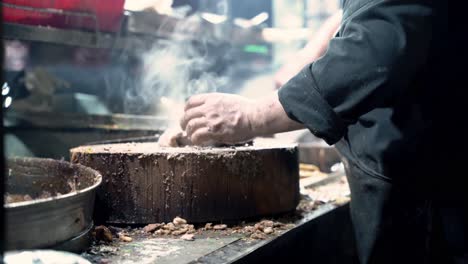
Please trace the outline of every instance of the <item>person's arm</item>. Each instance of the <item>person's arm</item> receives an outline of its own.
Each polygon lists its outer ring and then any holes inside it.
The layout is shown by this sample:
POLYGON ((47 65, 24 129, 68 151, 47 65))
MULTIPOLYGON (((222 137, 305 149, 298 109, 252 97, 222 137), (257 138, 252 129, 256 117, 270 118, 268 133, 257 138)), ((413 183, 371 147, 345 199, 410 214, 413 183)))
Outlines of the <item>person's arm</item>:
MULTIPOLYGON (((304 128, 303 125, 290 119, 286 114, 278 99, 277 91, 259 100, 251 100, 237 95, 217 93, 196 95, 191 97, 187 102, 185 109, 185 114, 181 121, 181 127, 186 133, 186 137, 190 139, 191 143, 197 145, 215 145, 220 143, 231 144, 247 141, 255 137, 276 133, 300 129, 304 128)), ((170 135, 164 135, 160 142, 161 145, 177 146, 175 137, 178 137, 173 133, 170 135)))
POLYGON ((380 107, 384 108, 397 103, 411 88, 411 82, 422 68, 428 55, 432 31, 432 23, 436 15, 434 8, 424 1, 375 1, 349 2, 353 10, 345 10, 339 35, 331 40, 326 54, 306 67, 279 90, 279 100, 290 118, 304 124, 318 137, 333 145, 344 136, 349 125, 355 123, 361 115, 380 107))
POLYGON ((308 42, 304 48, 297 52, 292 60, 289 61, 280 68, 276 73, 274 77, 276 89, 282 86, 290 79, 296 75, 303 67, 321 57, 326 51, 329 41, 334 37, 340 25, 342 17, 342 10, 340 10, 325 20, 325 22, 321 25, 319 29, 308 42))
POLYGON ((278 92, 273 93, 259 100, 255 101, 254 105, 253 110, 250 115, 251 117, 251 128, 253 132, 254 130, 253 136, 263 136, 272 134, 292 131, 306 128, 304 125, 293 120, 288 117, 281 104, 278 97, 278 92))
POLYGON ((229 143, 242 141, 266 133, 272 133, 301 128, 291 120, 305 125, 313 133, 330 144, 334 144, 345 134, 348 125, 355 122, 363 114, 376 108, 396 102, 406 89, 410 89, 411 80, 425 62, 431 37, 431 24, 434 14, 432 7, 418 1, 368 1, 352 13, 345 13, 339 36, 332 39, 325 55, 306 67, 278 91, 280 105, 274 97, 261 102, 253 102, 239 96, 219 94, 197 95, 187 103, 181 125, 191 137, 195 144, 212 141, 229 143), (263 106, 272 104, 272 109, 263 106))

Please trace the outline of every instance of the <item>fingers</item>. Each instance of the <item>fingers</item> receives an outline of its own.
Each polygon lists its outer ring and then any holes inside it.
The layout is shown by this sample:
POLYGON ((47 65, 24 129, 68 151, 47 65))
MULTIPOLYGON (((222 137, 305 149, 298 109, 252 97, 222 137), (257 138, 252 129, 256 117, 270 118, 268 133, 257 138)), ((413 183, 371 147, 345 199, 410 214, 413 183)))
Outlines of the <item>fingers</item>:
POLYGON ((180 125, 183 130, 186 130, 187 126, 187 125, 191 120, 196 118, 200 118, 204 117, 205 113, 205 111, 200 107, 196 107, 198 108, 193 108, 186 110, 181 120, 180 121, 180 125))
POLYGON ((177 138, 181 137, 182 133, 180 130, 176 129, 168 129, 159 137, 158 144, 162 147, 177 147, 178 145, 177 138))
POLYGON ((205 118, 203 117, 199 117, 201 118, 195 118, 190 120, 187 125, 185 129, 186 133, 188 137, 191 137, 195 131, 203 127, 207 126, 207 122, 205 118))
POLYGON ((177 146, 179 146, 180 147, 193 145, 190 139, 187 135, 181 135, 181 136, 176 138, 177 146))
POLYGON ((215 142, 214 138, 214 134, 212 133, 208 127, 202 127, 194 132, 191 137, 191 140, 193 144, 197 145, 206 146, 211 145, 215 142))
POLYGON ((173 135, 164 134, 162 135, 161 135, 158 141, 159 146, 164 147, 176 147, 177 145, 176 137, 177 139, 177 137, 173 135))
POLYGON ((215 142, 215 134, 212 128, 208 127, 208 121, 205 116, 207 110, 205 106, 203 106, 208 98, 214 94, 201 94, 199 95, 194 95, 188 99, 184 108, 185 113, 180 122, 181 128, 186 131, 187 136, 188 136, 193 144, 198 145, 206 146, 211 145, 215 142))
POLYGON ((193 144, 201 146, 212 146, 217 141, 216 139, 219 135, 214 131, 212 127, 208 125, 208 121, 203 117, 199 118, 191 119, 187 125, 186 132, 188 137, 193 144))
POLYGON ((199 118, 204 116, 205 112, 204 110, 199 108, 205 103, 205 102, 207 95, 208 94, 201 94, 199 95, 195 95, 189 98, 186 103, 184 109, 185 112, 184 115, 180 121, 180 125, 183 130, 186 130, 187 125, 189 121, 195 118, 199 118))
POLYGON ((185 105, 184 110, 186 111, 190 109, 204 104, 207 96, 209 94, 198 94, 200 95, 195 95, 190 97, 187 101, 185 105))

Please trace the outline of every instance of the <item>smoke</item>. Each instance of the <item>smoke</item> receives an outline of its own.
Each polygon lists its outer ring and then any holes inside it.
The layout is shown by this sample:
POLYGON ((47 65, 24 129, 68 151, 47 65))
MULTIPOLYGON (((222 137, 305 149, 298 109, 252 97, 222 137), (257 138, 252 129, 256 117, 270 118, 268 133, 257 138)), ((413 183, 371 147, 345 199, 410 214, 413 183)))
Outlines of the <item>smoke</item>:
POLYGON ((216 53, 207 45, 208 41, 213 42, 212 36, 200 34, 199 39, 195 40, 189 40, 181 38, 190 28, 193 33, 193 25, 201 25, 201 17, 195 14, 183 20, 175 26, 171 39, 156 42, 151 49, 141 55, 142 65, 142 71, 139 88, 127 90, 125 104, 128 111, 142 110, 151 114, 156 114, 164 116, 168 116, 172 119, 177 119, 181 109, 174 109, 182 107, 187 98, 193 95, 203 93, 216 92, 218 88, 227 84, 228 78, 216 72, 217 64, 221 55, 216 53))
MULTIPOLYGON (((206 0, 204 12, 194 14, 183 19, 175 25, 169 20, 161 24, 161 33, 173 32, 169 38, 155 42, 150 49, 140 55, 141 65, 140 76, 137 87, 125 90, 125 112, 141 113, 160 116, 170 119, 169 128, 178 126, 185 102, 191 96, 203 93, 219 92, 240 93, 251 98, 257 98, 269 93, 275 89, 270 75, 264 74, 252 80, 247 79, 252 73, 250 69, 246 71, 248 64, 241 62, 238 57, 239 51, 236 46, 231 45, 231 36, 228 24, 212 21, 214 17, 223 17, 227 12, 226 5, 220 5, 223 1, 206 0)), ((263 71, 269 71, 266 67, 263 71)))
POLYGON ((245 80, 243 84, 240 86, 239 93, 241 96, 252 99, 257 99, 261 98, 266 95, 271 94, 275 89, 274 81, 272 71, 267 73, 259 74, 251 78, 245 80))

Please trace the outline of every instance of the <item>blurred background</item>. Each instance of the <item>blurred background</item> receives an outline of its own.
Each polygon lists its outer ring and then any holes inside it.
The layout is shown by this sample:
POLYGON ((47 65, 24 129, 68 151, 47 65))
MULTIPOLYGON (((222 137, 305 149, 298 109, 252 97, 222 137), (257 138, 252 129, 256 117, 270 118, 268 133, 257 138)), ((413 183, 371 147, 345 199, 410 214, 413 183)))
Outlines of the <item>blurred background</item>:
POLYGON ((255 98, 275 89, 274 75, 285 63, 295 59, 296 52, 303 47, 319 28, 323 21, 339 9, 339 0, 262 0, 258 1, 238 0, 109 0, 105 1, 77 0, 56 1, 52 0, 5 0, 1 3, 3 11, 3 41, 4 51, 2 97, 5 150, 7 156, 25 156, 67 159, 69 148, 89 142, 156 135, 164 130, 170 122, 173 103, 181 103, 193 94, 208 92, 238 93, 255 98))

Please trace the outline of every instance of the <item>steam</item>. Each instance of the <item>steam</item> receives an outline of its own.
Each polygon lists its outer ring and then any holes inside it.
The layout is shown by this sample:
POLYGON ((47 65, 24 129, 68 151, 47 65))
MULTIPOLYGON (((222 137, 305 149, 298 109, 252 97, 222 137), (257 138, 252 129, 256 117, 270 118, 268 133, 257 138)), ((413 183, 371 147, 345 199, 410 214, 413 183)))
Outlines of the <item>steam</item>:
POLYGON ((206 3, 206 8, 200 12, 180 20, 179 24, 173 25, 168 19, 167 23, 162 23, 161 27, 173 27, 171 36, 167 39, 155 42, 151 48, 140 56, 141 62, 140 77, 137 87, 125 90, 125 100, 124 107, 126 112, 135 112, 161 116, 169 118, 169 128, 179 127, 179 121, 183 113, 183 106, 189 97, 198 94, 216 92, 234 92, 240 88, 240 92, 248 97, 257 98, 274 90, 271 76, 263 75, 245 83, 244 64, 233 64, 231 59, 235 51, 230 45, 230 37, 222 22, 217 24, 213 22, 213 17, 225 17, 227 11, 225 1, 215 1, 207 0, 212 4, 206 3), (186 36, 195 37, 195 39, 187 39, 186 36), (207 29, 207 24, 211 30, 207 29))
POLYGON ((176 25, 171 38, 167 40, 155 43, 152 48, 141 56, 143 66, 140 86, 138 90, 128 90, 126 94, 126 108, 148 108, 147 112, 164 116, 168 116, 174 123, 179 119, 184 102, 192 95, 203 93, 216 92, 218 88, 227 84, 227 77, 218 75, 213 69, 216 64, 216 59, 217 54, 212 54, 207 46, 208 36, 202 36, 195 41, 185 40, 180 38, 184 31, 195 25, 200 25, 201 19, 199 15, 192 15, 176 25))
POLYGON ((241 86, 239 90, 239 95, 247 98, 254 99, 258 99, 270 94, 275 90, 274 80, 273 77, 274 77, 272 72, 261 74, 246 80, 241 86))

